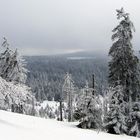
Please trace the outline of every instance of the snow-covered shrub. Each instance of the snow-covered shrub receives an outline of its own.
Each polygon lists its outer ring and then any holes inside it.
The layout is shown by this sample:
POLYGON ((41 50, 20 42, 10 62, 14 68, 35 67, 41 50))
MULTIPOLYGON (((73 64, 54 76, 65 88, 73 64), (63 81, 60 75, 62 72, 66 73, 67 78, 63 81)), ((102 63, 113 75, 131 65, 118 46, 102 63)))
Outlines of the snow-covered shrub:
POLYGON ((109 96, 108 101, 108 105, 106 110, 108 110, 108 112, 107 112, 104 120, 105 122, 105 127, 108 133, 119 134, 126 133, 128 131, 127 122, 127 118, 126 114, 127 104, 124 100, 124 96, 123 89, 121 86, 116 86, 115 88, 111 88, 107 91, 110 93, 106 94, 109 96))
POLYGON ((77 102, 77 108, 75 112, 74 113, 74 117, 75 119, 80 121, 80 125, 79 123, 78 127, 85 128, 90 128, 101 129, 102 122, 101 115, 102 117, 102 113, 101 108, 102 108, 100 99, 95 95, 93 95, 93 89, 88 87, 88 83, 86 83, 86 85, 84 89, 83 89, 81 93, 80 91, 80 96, 78 97, 79 99, 77 102))

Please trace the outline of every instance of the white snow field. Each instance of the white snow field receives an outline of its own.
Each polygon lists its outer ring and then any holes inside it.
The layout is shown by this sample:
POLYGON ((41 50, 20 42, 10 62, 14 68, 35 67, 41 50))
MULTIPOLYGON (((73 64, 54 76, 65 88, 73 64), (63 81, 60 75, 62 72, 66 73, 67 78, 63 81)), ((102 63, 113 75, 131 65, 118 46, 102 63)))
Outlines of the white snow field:
POLYGON ((25 115, 14 113, 4 111, 0 110, 0 140, 138 140, 138 138, 126 136, 124 135, 121 136, 117 135, 113 135, 101 132, 99 132, 99 133, 93 130, 87 130, 76 128, 76 123, 60 122, 54 120, 46 119, 39 118, 25 115))

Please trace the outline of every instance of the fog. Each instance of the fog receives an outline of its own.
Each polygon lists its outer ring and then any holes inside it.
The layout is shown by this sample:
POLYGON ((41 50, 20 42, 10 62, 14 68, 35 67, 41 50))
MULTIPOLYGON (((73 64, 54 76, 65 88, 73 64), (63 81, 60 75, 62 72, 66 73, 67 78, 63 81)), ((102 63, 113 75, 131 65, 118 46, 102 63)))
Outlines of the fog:
POLYGON ((18 48, 21 54, 26 55, 42 55, 55 54, 75 52, 82 51, 101 51, 107 52, 112 43, 111 38, 112 33, 112 29, 118 24, 116 17, 116 9, 124 8, 126 12, 130 13, 130 18, 134 23, 136 30, 133 41, 134 49, 137 50, 139 49, 140 41, 139 37, 140 37, 140 1, 138 0, 0 0, 0 42, 2 42, 2 37, 4 36, 8 38, 9 42, 13 48, 18 48))

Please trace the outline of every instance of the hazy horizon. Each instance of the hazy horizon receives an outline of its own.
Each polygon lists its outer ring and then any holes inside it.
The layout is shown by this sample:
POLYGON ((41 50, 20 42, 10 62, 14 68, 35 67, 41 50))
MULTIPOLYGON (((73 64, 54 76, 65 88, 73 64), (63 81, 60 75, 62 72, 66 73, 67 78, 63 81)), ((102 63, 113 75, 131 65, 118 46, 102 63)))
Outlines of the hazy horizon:
POLYGON ((2 37, 5 36, 13 48, 18 48, 20 54, 27 55, 44 55, 61 54, 77 52, 90 51, 102 52, 107 53, 112 43, 111 38, 112 33, 112 29, 118 24, 116 17, 116 9, 124 8, 126 12, 130 13, 130 18, 134 23, 136 30, 134 34, 133 42, 134 50, 139 50, 140 38, 139 40, 140 32, 140 11, 139 4, 140 6, 140 1, 136 0, 103 0, 105 1, 99 0, 41 0, 43 1, 35 0, 14 0, 10 1, 6 0, 0 0, 0 35, 0 42, 2 42, 2 37))

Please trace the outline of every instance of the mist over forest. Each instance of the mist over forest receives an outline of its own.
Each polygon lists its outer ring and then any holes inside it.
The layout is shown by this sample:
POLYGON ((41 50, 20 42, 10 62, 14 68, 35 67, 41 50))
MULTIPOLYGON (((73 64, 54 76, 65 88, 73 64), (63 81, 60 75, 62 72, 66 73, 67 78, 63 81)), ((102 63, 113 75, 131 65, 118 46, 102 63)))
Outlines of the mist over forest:
POLYGON ((105 54, 92 52, 80 52, 76 53, 66 54, 61 55, 43 56, 26 56, 24 57, 27 62, 27 69, 29 70, 28 75, 27 83, 32 89, 33 93, 34 93, 37 100, 42 101, 47 99, 51 101, 54 97, 54 100, 58 101, 62 92, 62 87, 64 80, 64 75, 68 72, 72 75, 74 82, 74 86, 77 88, 85 87, 86 79, 89 83, 90 87, 92 87, 92 76, 94 73, 95 77, 96 85, 96 89, 98 93, 103 94, 103 90, 107 85, 107 76, 108 66, 107 61, 108 63, 108 58, 105 54))

